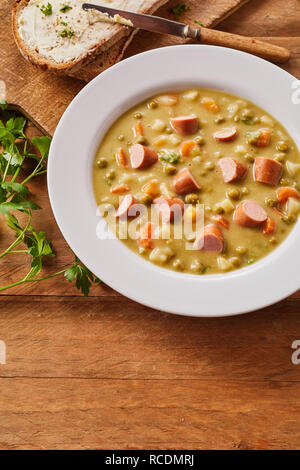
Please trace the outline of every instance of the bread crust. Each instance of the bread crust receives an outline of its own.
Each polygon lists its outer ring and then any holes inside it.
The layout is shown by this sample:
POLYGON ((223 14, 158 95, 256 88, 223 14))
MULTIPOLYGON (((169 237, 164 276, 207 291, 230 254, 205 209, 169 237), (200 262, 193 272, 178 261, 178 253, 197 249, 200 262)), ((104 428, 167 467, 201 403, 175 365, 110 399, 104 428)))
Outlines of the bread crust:
MULTIPOLYGON (((18 31, 18 18, 22 11, 28 4, 30 0, 15 0, 12 10, 12 30, 15 41, 20 52, 24 58, 33 64, 45 70, 49 70, 55 73, 69 75, 85 81, 89 81, 99 73, 120 60, 122 57, 126 48, 137 31, 122 25, 118 25, 109 37, 102 40, 95 46, 87 51, 85 55, 66 63, 59 63, 45 57, 31 49, 21 38, 18 31)), ((169 0, 146 0, 139 12, 142 13, 152 13, 165 4, 169 0)))

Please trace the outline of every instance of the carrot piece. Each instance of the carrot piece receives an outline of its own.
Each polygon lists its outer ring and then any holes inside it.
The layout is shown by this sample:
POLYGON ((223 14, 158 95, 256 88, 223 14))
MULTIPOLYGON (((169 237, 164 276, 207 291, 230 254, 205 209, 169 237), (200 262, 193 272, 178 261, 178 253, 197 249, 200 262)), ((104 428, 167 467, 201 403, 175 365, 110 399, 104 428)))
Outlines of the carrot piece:
POLYGON ((144 136, 144 132, 142 122, 140 121, 138 121, 136 125, 134 127, 134 133, 135 137, 140 136, 144 136))
POLYGON ((215 222, 223 227, 228 230, 230 226, 230 223, 224 216, 220 215, 215 215, 217 216, 213 216, 212 218, 215 222))
POLYGON ((276 226, 275 222, 271 217, 267 217, 267 218, 263 224, 263 234, 266 235, 272 234, 275 232, 276 226))
POLYGON ((155 198, 160 194, 159 183, 159 181, 157 180, 153 180, 144 184, 142 188, 142 192, 147 194, 152 197, 155 198))
POLYGON ((173 106, 177 104, 178 102, 178 95, 174 94, 169 94, 165 95, 161 95, 155 98, 155 101, 158 102, 159 105, 168 106, 173 106))
POLYGON ((218 105, 215 101, 214 99, 207 97, 203 97, 205 98, 202 98, 201 102, 207 110, 215 114, 219 112, 220 109, 218 105))
POLYGON ((299 193, 296 189, 288 187, 282 187, 277 189, 276 194, 278 202, 281 204, 285 203, 288 199, 290 197, 292 197, 298 199, 300 198, 300 194, 299 193))
POLYGON ((121 148, 117 149, 115 156, 117 164, 120 166, 127 167, 127 163, 125 153, 123 149, 124 148, 121 148))
POLYGON ((154 225, 149 222, 142 226, 138 235, 137 241, 140 246, 146 249, 151 249, 154 247, 154 243, 151 237, 152 237, 152 233, 153 231, 154 225))
POLYGON ((271 135, 271 131, 268 129, 259 129, 260 135, 256 143, 257 146, 260 147, 265 147, 269 144, 271 135))
POLYGON ((128 192, 130 188, 125 184, 121 184, 112 188, 111 189, 111 193, 116 194, 122 194, 128 192))
POLYGON ((193 149, 196 144, 194 141, 187 141, 182 143, 180 150, 181 154, 184 157, 188 157, 192 149, 193 149))

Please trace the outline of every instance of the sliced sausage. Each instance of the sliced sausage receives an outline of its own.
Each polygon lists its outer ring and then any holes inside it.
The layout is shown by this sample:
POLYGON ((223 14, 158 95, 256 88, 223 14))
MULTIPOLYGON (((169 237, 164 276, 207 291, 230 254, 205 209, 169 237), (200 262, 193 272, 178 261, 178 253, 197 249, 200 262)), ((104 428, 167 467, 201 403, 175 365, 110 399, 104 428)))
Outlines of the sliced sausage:
POLYGON ((162 196, 155 199, 154 202, 161 218, 163 222, 170 222, 177 218, 181 217, 184 211, 184 204, 182 200, 178 198, 170 198, 162 196))
POLYGON ((171 125, 175 131, 179 134, 184 135, 188 135, 196 133, 199 127, 199 120, 197 116, 178 116, 180 117, 171 118, 170 121, 171 125))
POLYGON ((176 193, 181 195, 197 191, 201 188, 200 187, 194 178, 189 169, 185 168, 181 170, 174 176, 173 181, 173 186, 174 190, 176 193))
POLYGON ((217 225, 213 224, 209 224, 204 227, 200 234, 196 239, 193 246, 195 250, 213 251, 220 253, 224 250, 224 239, 223 234, 221 230, 217 225))
POLYGON ((282 164, 272 159, 264 157, 256 157, 254 165, 254 180, 257 182, 263 183, 271 185, 277 185, 280 179, 282 172, 282 164))
POLYGON ((130 194, 124 196, 115 214, 116 217, 123 217, 128 216, 128 212, 129 210, 136 201, 135 201, 134 197, 130 194))
POLYGON ((158 158, 158 156, 156 152, 152 149, 141 144, 133 144, 130 150, 130 156, 131 164, 132 168, 138 169, 143 168, 147 168, 157 162, 158 158))
POLYGON ((263 207, 255 201, 249 200, 245 200, 240 203, 236 209, 233 218, 236 223, 241 226, 244 227, 254 228, 265 222, 267 218, 267 214, 263 207))
POLYGON ((217 131, 213 134, 214 138, 218 141, 223 142, 227 142, 233 140, 237 135, 237 129, 234 127, 230 127, 232 128, 224 128, 217 131))
POLYGON ((235 182, 240 180, 246 175, 247 171, 247 166, 243 163, 233 158, 227 157, 223 158, 221 158, 218 163, 222 173, 223 179, 225 183, 230 183, 235 182))

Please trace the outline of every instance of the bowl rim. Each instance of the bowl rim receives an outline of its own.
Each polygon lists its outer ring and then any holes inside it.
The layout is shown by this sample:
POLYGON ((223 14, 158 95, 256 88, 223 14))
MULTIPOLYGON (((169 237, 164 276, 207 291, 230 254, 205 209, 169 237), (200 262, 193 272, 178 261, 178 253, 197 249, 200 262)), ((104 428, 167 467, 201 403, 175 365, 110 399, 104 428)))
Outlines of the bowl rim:
POLYGON ((287 238, 270 254, 248 267, 223 274, 200 276, 175 272, 152 264, 133 252, 117 239, 99 240, 96 235, 96 226, 102 220, 97 213, 91 178, 93 157, 103 136, 115 119, 131 107, 158 92, 189 88, 193 86, 222 90, 252 101, 272 115, 283 124, 300 149, 300 134, 297 126, 300 116, 299 108, 292 101, 292 87, 297 78, 273 64, 249 54, 232 49, 205 45, 178 45, 147 51, 124 60, 105 71, 84 87, 68 106, 57 127, 51 145, 48 163, 48 189, 50 201, 55 218, 64 237, 71 248, 86 266, 105 283, 129 298, 152 308, 181 315, 203 317, 218 317, 241 314, 268 306, 286 297, 300 288, 300 280, 297 276, 300 254, 297 245, 300 233, 300 224, 299 220, 287 238), (82 183, 74 186, 74 180, 82 183), (282 108, 286 112, 282 119, 282 108))

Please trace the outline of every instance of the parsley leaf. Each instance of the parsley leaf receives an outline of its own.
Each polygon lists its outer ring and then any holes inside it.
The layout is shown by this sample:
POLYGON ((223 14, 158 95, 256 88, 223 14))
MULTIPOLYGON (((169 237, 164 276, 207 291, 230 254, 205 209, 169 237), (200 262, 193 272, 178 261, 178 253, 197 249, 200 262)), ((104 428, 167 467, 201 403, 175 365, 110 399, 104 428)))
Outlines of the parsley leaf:
POLYGON ((41 136, 43 137, 35 137, 32 139, 32 143, 37 147, 41 154, 42 158, 47 158, 49 153, 50 145, 51 141, 50 137, 46 136, 41 136))
POLYGON ((171 9, 171 12, 176 16, 177 20, 182 14, 190 9, 190 6, 189 6, 185 4, 181 4, 179 3, 171 9))
POLYGON ((203 266, 199 273, 199 275, 203 275, 205 274, 207 270, 211 268, 211 266, 207 265, 205 266, 203 266))
POLYGON ((84 266, 80 264, 80 260, 75 256, 75 264, 67 269, 64 274, 66 278, 69 282, 75 282, 77 289, 81 291, 84 295, 84 296, 88 296, 92 284, 95 280, 96 283, 102 282, 97 278, 94 280, 93 274, 84 266))
POLYGON ((41 12, 46 16, 48 16, 52 15, 53 11, 52 9, 52 5, 48 2, 46 6, 44 5, 40 7, 41 12))
POLYGON ((59 11, 63 13, 65 13, 72 9, 73 8, 69 5, 63 5, 60 9, 59 11))
POLYGON ((194 20, 194 23, 199 25, 203 27, 205 27, 205 25, 199 20, 194 20))
POLYGON ((46 239, 44 232, 35 233, 37 232, 32 232, 32 235, 28 236, 26 240, 28 247, 28 253, 32 256, 32 260, 31 265, 32 268, 28 277, 33 277, 41 271, 42 267, 42 258, 45 256, 50 257, 54 257, 55 255, 53 251, 51 242, 46 239))
POLYGON ((17 236, 22 232, 22 228, 21 228, 17 219, 13 214, 9 213, 5 215, 5 217, 8 227, 15 231, 17 236))
POLYGON ((75 32, 73 30, 65 28, 66 29, 64 29, 58 33, 59 35, 60 36, 64 38, 70 38, 74 36, 75 34, 75 32))

